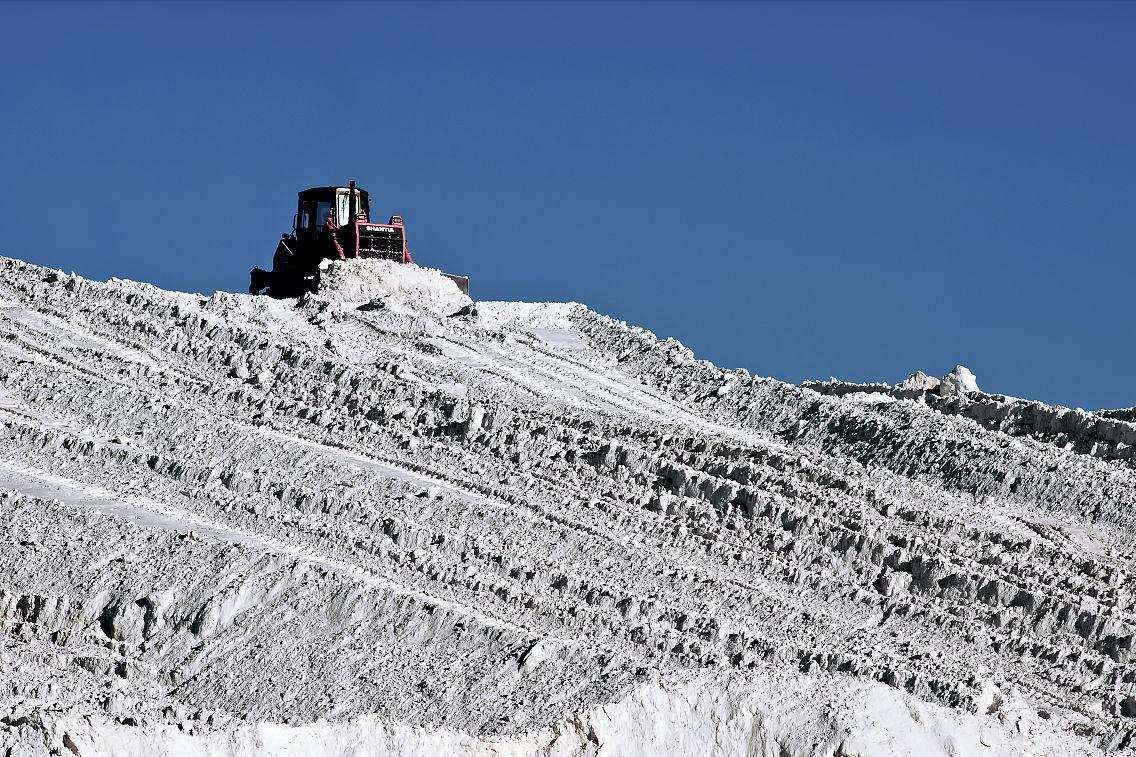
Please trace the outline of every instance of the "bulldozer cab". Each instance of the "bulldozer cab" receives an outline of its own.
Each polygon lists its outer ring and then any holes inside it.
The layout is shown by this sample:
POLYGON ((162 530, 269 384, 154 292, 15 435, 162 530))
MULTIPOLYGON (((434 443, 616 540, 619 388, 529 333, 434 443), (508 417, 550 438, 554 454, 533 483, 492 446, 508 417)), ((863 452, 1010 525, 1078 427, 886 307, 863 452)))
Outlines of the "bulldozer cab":
MULTIPOLYGON (((328 217, 334 212, 338 227, 346 226, 350 221, 350 187, 318 187, 305 190, 298 194, 298 206, 295 218, 294 229, 297 237, 317 234, 324 231, 328 217)), ((369 217, 369 201, 368 194, 365 190, 355 189, 356 198, 355 207, 357 216, 369 217)))

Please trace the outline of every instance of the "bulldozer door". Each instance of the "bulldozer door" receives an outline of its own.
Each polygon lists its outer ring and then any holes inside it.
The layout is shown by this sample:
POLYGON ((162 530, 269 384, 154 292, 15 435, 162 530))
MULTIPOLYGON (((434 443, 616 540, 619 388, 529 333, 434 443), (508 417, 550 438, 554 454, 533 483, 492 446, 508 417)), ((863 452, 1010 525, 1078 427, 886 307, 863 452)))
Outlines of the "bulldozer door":
MULTIPOLYGON (((341 192, 336 195, 337 214, 337 218, 341 227, 348 225, 351 221, 350 216, 350 196, 349 192, 341 192)), ((366 213, 369 209, 364 205, 362 194, 356 189, 356 213, 366 213)))
POLYGON ((316 203, 312 201, 306 201, 302 203, 298 220, 299 226, 298 228, 309 231, 314 229, 315 225, 316 207, 316 203))

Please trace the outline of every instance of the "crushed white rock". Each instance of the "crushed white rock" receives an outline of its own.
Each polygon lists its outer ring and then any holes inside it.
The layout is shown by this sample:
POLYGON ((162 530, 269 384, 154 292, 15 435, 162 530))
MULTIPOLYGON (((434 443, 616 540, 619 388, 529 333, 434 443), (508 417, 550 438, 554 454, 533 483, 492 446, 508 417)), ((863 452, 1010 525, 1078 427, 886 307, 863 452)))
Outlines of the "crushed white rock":
POLYGON ((983 392, 960 366, 940 382, 919 374, 897 386, 825 382, 805 389, 696 360, 691 349, 570 303, 472 303, 436 271, 355 260, 329 266, 320 292, 295 300, 173 293, 130 281, 96 282, 0 258, 0 754, 12 755, 690 755, 1089 755, 1131 752, 1136 742, 1136 599, 1132 591, 1136 497, 1136 410, 1075 411, 983 392))

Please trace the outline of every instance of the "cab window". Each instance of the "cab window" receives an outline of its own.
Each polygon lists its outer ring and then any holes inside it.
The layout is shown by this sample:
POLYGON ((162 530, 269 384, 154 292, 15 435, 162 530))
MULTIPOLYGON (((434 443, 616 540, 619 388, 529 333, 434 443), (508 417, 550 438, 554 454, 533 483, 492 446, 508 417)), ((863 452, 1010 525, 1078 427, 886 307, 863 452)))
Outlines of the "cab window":
POLYGON ((325 227, 327 219, 331 211, 331 202, 318 202, 316 205, 315 217, 317 229, 322 231, 325 227))
POLYGON ((349 195, 346 193, 336 195, 337 205, 337 218, 340 226, 346 226, 349 222, 349 195))

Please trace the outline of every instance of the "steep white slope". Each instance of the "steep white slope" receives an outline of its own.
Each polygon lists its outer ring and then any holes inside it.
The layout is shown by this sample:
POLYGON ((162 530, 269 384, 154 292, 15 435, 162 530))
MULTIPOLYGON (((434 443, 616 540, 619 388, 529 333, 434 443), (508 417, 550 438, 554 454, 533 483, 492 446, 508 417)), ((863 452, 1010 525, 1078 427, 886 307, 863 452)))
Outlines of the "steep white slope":
POLYGON ((1014 405, 995 424, 992 398, 962 386, 952 399, 896 397, 877 405, 715 367, 681 346, 571 304, 471 303, 447 279, 425 269, 360 260, 331 266, 320 294, 286 302, 221 293, 205 298, 123 281, 99 283, 5 259, 0 268, 0 509, 2 523, 0 741, 15 754, 527 754, 1068 754, 1131 750, 1136 734, 1132 565, 1136 475, 1121 453, 1130 422, 1119 410, 1077 433, 1115 437, 1110 454, 1023 433, 1026 415, 1014 405))

